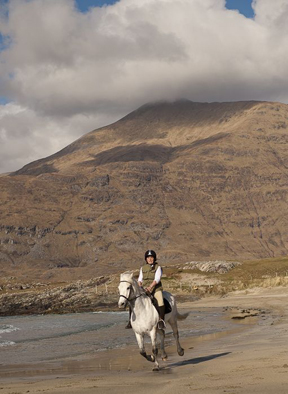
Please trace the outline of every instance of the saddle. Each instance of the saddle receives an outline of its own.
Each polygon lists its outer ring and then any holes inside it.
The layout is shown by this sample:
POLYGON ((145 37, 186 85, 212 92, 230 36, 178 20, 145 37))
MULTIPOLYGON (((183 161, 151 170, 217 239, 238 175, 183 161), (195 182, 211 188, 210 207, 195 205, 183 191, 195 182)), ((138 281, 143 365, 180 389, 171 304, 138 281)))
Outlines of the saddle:
MULTIPOLYGON (((172 307, 168 300, 167 299, 163 297, 164 301, 165 310, 165 314, 167 314, 171 312, 172 311, 172 307)), ((153 305, 156 309, 159 315, 159 308, 157 300, 151 293, 147 294, 150 298, 153 305)))

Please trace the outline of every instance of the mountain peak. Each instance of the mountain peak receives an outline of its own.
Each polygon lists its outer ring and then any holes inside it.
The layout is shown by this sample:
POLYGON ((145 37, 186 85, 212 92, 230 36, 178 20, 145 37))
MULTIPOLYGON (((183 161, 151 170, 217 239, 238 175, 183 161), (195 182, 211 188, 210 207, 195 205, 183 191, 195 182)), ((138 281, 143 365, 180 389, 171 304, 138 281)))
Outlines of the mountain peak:
POLYGON ((173 101, 160 101, 147 103, 137 109, 111 125, 90 132, 60 151, 46 158, 38 160, 25 166, 12 174, 17 175, 38 175, 42 173, 69 172, 73 167, 73 172, 77 171, 77 165, 81 169, 82 163, 91 161, 94 156, 101 155, 101 161, 106 152, 110 156, 112 152, 119 152, 119 146, 121 151, 126 147, 131 152, 131 145, 141 144, 160 145, 172 147, 179 147, 194 143, 198 140, 204 140, 220 133, 225 134, 241 130, 242 124, 249 122, 249 118, 255 119, 255 107, 267 105, 261 102, 251 101, 221 103, 217 102, 211 103, 204 103, 194 102, 184 99, 173 101))
POLYGON ((64 280, 83 278, 132 269, 145 250, 152 248, 156 250, 163 264, 210 259, 236 260, 288 255, 287 221, 283 212, 287 212, 288 142, 288 105, 264 102, 202 103, 183 100, 170 103, 151 103, 141 107, 112 125, 93 131, 54 155, 30 164, 12 176, 0 177, 0 198, 4 208, 0 213, 0 256, 2 263, 2 277, 22 273, 25 277, 32 275, 38 278, 64 280))

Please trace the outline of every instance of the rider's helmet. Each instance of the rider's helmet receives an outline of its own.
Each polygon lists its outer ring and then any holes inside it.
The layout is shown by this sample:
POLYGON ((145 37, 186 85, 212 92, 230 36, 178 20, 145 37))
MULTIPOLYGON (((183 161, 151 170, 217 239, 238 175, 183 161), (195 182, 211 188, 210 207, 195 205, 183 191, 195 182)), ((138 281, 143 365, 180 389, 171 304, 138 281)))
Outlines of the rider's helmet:
POLYGON ((145 253, 145 262, 147 258, 147 257, 151 256, 154 257, 154 262, 156 262, 157 258, 155 251, 151 250, 147 250, 145 253))

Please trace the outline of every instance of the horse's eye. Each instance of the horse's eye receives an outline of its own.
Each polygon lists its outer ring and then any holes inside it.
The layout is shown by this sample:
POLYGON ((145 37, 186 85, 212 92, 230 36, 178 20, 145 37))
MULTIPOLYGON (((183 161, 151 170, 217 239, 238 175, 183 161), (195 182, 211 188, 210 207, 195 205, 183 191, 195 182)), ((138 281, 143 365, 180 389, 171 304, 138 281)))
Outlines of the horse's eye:
POLYGON ((127 287, 127 290, 130 290, 131 288, 131 286, 127 287))

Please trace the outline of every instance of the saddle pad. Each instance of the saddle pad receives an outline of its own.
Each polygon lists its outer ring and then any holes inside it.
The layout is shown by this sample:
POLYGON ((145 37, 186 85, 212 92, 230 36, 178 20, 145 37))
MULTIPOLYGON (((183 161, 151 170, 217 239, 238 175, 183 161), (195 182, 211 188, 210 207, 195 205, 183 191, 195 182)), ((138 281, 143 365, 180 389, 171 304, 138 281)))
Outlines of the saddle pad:
POLYGON ((167 314, 171 312, 172 310, 172 308, 168 300, 164 298, 165 312, 165 314, 167 314))

